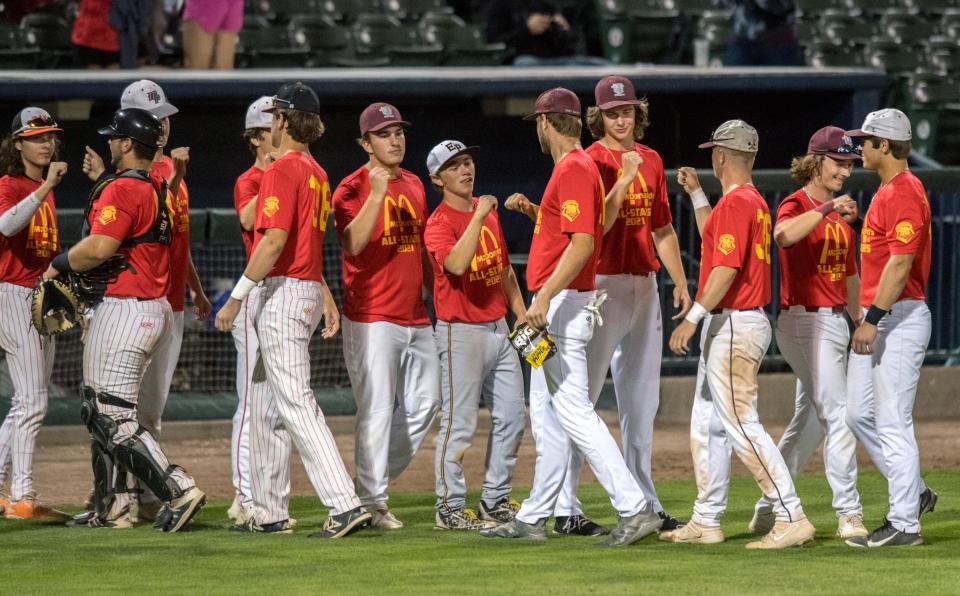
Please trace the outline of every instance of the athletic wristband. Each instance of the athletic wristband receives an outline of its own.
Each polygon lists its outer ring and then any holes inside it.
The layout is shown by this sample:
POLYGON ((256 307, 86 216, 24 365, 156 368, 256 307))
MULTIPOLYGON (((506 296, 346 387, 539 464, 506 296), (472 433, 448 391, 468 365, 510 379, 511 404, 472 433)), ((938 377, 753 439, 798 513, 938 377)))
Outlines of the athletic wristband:
POLYGON ((231 294, 231 298, 232 298, 238 301, 242 301, 258 283, 243 274, 236 284, 231 294))
POLYGON ((869 323, 876 326, 879 322, 889 311, 880 308, 874 305, 871 305, 864 319, 864 322, 869 323))
POLYGON ((56 256, 51 262, 51 266, 59 272, 62 273, 67 273, 73 271, 69 263, 68 255, 68 251, 64 251, 56 256))
POLYGON ((835 211, 835 206, 833 200, 828 200, 814 209, 823 216, 825 217, 835 211))
POLYGON ((696 325, 704 318, 708 312, 704 306, 697 302, 694 302, 690 309, 685 317, 686 321, 696 325))
POLYGON ((693 191, 690 196, 694 209, 698 209, 710 206, 709 200, 704 192, 701 187, 693 191))

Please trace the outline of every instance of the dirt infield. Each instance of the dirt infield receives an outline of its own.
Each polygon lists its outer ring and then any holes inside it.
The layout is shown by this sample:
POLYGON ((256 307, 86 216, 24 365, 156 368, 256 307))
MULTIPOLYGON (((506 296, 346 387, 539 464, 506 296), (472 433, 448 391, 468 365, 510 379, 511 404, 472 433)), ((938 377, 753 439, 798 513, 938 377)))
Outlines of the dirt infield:
MULTIPOLYGON (((230 421, 169 423, 164 426, 163 444, 171 460, 189 470, 203 490, 215 498, 232 498, 230 463, 230 421)), ((61 504, 81 503, 91 485, 88 443, 85 430, 80 426, 42 428, 35 460, 35 487, 47 502, 61 504)), ((653 466, 654 479, 693 478, 687 426, 662 425, 655 431, 653 466)), ((922 467, 927 468, 960 468, 960 434, 956 433, 957 421, 921 421, 917 425, 922 467)), ((427 439, 408 470, 392 484, 392 491, 429 490, 434 486, 434 447, 437 435, 435 430, 427 439)), ((489 416, 483 411, 474 442, 465 458, 468 487, 478 488, 482 482, 484 452, 489 430, 489 416)), ((332 417, 328 420, 349 470, 353 473, 353 417, 332 417)), ((535 454, 532 436, 527 425, 514 481, 517 486, 531 486, 535 454)), ((304 495, 314 494, 298 457, 293 457, 292 485, 294 494, 304 495)), ((808 471, 823 470, 822 459, 818 451, 807 466, 808 471)), ((600 411, 617 437, 615 411, 600 411)), ((778 438, 783 427, 768 425, 768 432, 778 438)), ((747 471, 736 461, 733 473, 743 475, 747 471)), ((583 482, 594 482, 592 475, 585 467, 583 482)), ((859 461, 866 467, 869 459, 861 449, 859 461)))

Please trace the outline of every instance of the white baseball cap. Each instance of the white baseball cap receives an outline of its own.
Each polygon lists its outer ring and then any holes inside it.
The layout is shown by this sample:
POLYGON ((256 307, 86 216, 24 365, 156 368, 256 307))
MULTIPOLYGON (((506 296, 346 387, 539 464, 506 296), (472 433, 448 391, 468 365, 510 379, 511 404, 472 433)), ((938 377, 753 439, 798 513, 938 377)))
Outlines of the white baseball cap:
POLYGON ((168 117, 178 113, 178 109, 170 103, 161 87, 153 81, 142 79, 132 83, 125 88, 121 97, 121 108, 139 108, 150 112, 159 118, 168 117))
POLYGON ((273 116, 271 112, 264 111, 273 107, 273 96, 263 96, 251 103, 247 110, 245 118, 245 129, 260 128, 271 129, 272 120, 273 116))
POLYGON ((467 146, 462 142, 455 140, 445 140, 436 145, 428 154, 426 162, 428 171, 431 176, 436 176, 446 163, 457 156, 466 153, 472 155, 480 148, 477 146, 467 146))
POLYGON ((852 137, 875 137, 895 141, 908 141, 912 139, 911 125, 909 119, 902 111, 892 108, 887 108, 868 113, 860 129, 845 132, 852 137))

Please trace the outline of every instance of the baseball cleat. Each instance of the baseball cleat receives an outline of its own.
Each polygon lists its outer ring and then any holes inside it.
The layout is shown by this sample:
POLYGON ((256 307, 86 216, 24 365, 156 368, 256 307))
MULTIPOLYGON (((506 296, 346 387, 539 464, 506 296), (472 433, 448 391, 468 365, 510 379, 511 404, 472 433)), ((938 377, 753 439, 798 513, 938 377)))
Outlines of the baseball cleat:
POLYGON ((65 522, 71 519, 70 515, 62 511, 57 510, 40 502, 37 496, 34 492, 30 492, 18 501, 10 501, 9 504, 4 506, 4 516, 8 519, 30 519, 42 521, 48 521, 65 522))
POLYGON ((361 506, 337 515, 330 515, 321 530, 308 535, 313 538, 335 539, 344 537, 357 531, 370 526, 371 524, 372 515, 361 506))
POLYGON ((481 500, 479 511, 479 518, 482 520, 495 522, 499 524, 511 521, 519 510, 521 506, 519 502, 510 497, 504 497, 496 502, 494 506, 488 508, 486 504, 481 500))
POLYGON ((801 545, 812 540, 815 535, 815 528, 805 516, 804 518, 793 522, 776 522, 770 532, 765 535, 760 541, 751 542, 746 545, 746 549, 779 549, 801 545))
POLYGON ((187 524, 205 503, 206 499, 205 494, 194 486, 189 489, 180 497, 163 506, 157 514, 154 523, 154 528, 169 533, 177 532, 187 524))
POLYGON ((933 512, 938 500, 938 494, 928 487, 920 493, 919 512, 918 517, 927 512, 933 512))
POLYGON ((148 501, 140 501, 133 499, 130 504, 130 516, 134 523, 143 522, 151 522, 155 521, 157 516, 164 505, 161 501, 156 500, 148 501))
POLYGON ((918 533, 909 533, 901 531, 894 527, 891 522, 885 519, 883 525, 869 534, 869 536, 852 538, 845 541, 847 545, 858 548, 862 548, 866 547, 870 548, 904 546, 918 546, 923 544, 922 536, 918 533))
POLYGON ((667 542, 697 544, 717 544, 725 541, 725 537, 720 526, 706 526, 698 524, 694 521, 690 521, 678 529, 671 531, 661 531, 659 535, 659 540, 667 542))
POLYGON ((597 524, 582 514, 570 516, 556 516, 553 531, 554 534, 589 536, 599 536, 609 534, 611 530, 597 524))
POLYGON ((472 509, 464 508, 450 508, 442 506, 437 509, 435 516, 435 529, 442 530, 479 530, 497 525, 495 521, 480 520, 477 515, 472 509))
POLYGON ((596 545, 606 547, 620 547, 632 544, 656 532, 661 528, 663 521, 658 514, 652 511, 652 506, 648 505, 638 513, 629 517, 620 517, 617 525, 606 539, 596 545))
POLYGON ((665 511, 659 511, 658 515, 663 522, 659 532, 667 532, 677 530, 683 527, 687 523, 679 519, 673 517, 665 511))
POLYGON ((9 496, 4 492, 0 491, 0 517, 6 517, 6 512, 10 510, 11 506, 11 500, 9 496))
POLYGON ((480 535, 487 538, 504 538, 537 541, 546 541, 546 536, 545 525, 547 520, 544 518, 533 524, 526 523, 514 517, 513 520, 495 527, 481 530, 480 535))
POLYGON ((72 528, 94 529, 98 528, 117 529, 124 529, 131 528, 135 525, 129 514, 125 512, 113 519, 102 519, 98 517, 94 511, 85 511, 78 514, 66 522, 66 526, 72 528))
POLYGON ((775 515, 771 509, 763 508, 755 509, 754 515, 748 525, 748 530, 752 533, 760 535, 766 535, 774 528, 776 521, 775 515))
POLYGON ((868 536, 869 532, 866 528, 863 521, 862 515, 857 514, 851 515, 843 515, 839 517, 838 522, 837 536, 844 540, 859 537, 864 537, 868 536))
POLYGON ((374 528, 384 530, 395 530, 402 529, 405 525, 391 512, 384 508, 376 508, 372 513, 372 520, 370 525, 374 528))
POLYGON ((231 531, 240 532, 257 533, 293 534, 293 527, 288 520, 283 520, 267 524, 258 524, 254 519, 250 518, 231 527, 231 531))

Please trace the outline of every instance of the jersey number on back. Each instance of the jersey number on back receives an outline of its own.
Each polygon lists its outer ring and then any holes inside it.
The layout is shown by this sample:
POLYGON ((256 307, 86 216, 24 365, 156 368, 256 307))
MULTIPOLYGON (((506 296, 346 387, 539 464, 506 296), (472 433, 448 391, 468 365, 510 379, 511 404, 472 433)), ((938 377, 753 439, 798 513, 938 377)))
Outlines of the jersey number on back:
POLYGON ((758 259, 768 264, 772 261, 770 252, 772 220, 770 214, 761 209, 757 209, 757 223, 762 224, 762 243, 755 244, 755 253, 758 259))
POLYGON ((315 197, 312 219, 312 225, 316 230, 325 231, 330 210, 330 187, 329 182, 325 180, 321 183, 315 176, 311 175, 309 182, 310 189, 314 191, 315 197))

